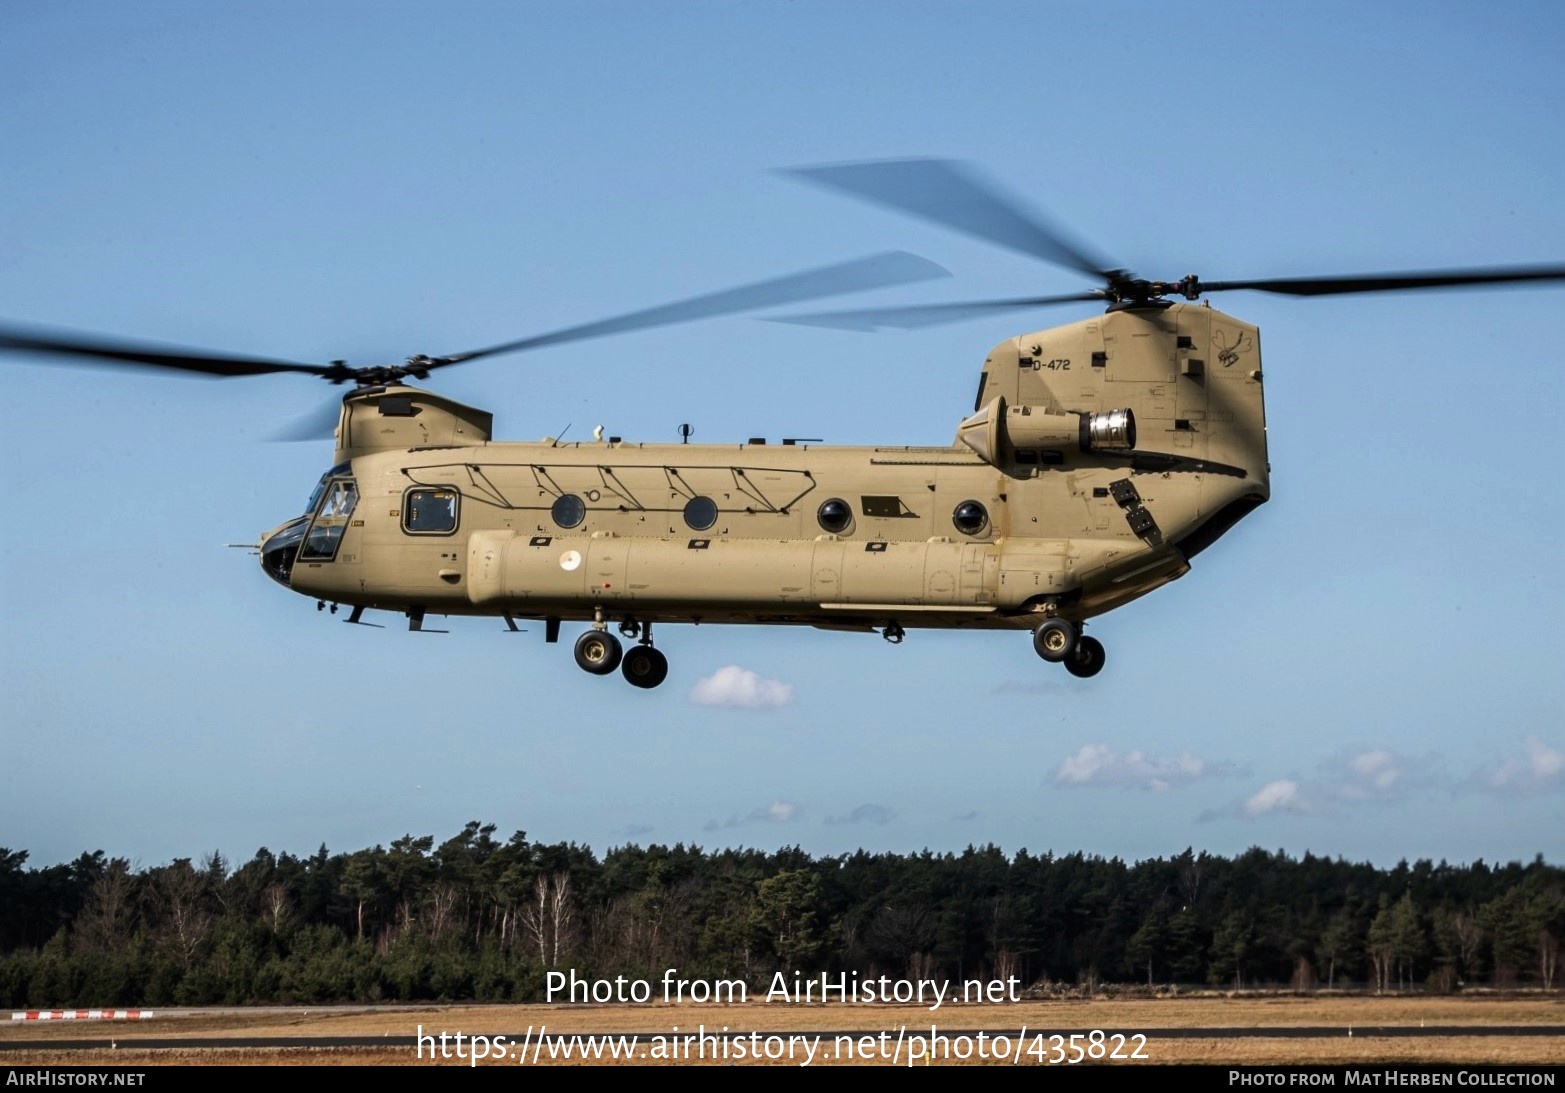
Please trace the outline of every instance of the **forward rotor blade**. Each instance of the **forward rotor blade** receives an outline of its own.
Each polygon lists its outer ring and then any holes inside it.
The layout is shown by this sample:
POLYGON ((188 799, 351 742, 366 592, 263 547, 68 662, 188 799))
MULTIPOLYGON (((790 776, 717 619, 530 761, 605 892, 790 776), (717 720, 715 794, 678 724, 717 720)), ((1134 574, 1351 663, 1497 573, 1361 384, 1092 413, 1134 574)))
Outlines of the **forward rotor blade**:
POLYGON ((855 310, 769 317, 763 317, 766 321, 862 332, 873 332, 880 329, 917 329, 1005 312, 1075 302, 1103 302, 1104 296, 1097 292, 1082 292, 1060 296, 938 304, 916 305, 894 308, 855 310))
POLYGON ((0 351, 42 354, 81 358, 83 362, 103 365, 112 364, 180 370, 218 377, 236 377, 288 372, 325 376, 333 372, 325 366, 216 353, 202 350, 174 348, 157 348, 82 336, 57 334, 0 326, 0 351))
POLYGON ((498 354, 536 349, 551 345, 679 323, 832 296, 950 276, 949 272, 932 262, 900 251, 886 253, 729 289, 494 346, 435 359, 433 368, 498 354))
POLYGON ((312 441, 331 438, 334 434, 341 415, 342 404, 340 400, 333 399, 289 422, 267 436, 267 440, 278 442, 312 441))
POLYGON ((1102 280, 1113 280, 1111 265, 1035 215, 1024 212, 1019 201, 1005 194, 959 162, 930 159, 905 159, 783 169, 782 173, 907 213, 1049 263, 1074 269, 1102 280))
POLYGON ((1565 266, 1432 271, 1419 271, 1358 275, 1205 282, 1199 282, 1201 292, 1245 289, 1302 297, 1336 295, 1389 291, 1400 291, 1565 281, 1565 266))

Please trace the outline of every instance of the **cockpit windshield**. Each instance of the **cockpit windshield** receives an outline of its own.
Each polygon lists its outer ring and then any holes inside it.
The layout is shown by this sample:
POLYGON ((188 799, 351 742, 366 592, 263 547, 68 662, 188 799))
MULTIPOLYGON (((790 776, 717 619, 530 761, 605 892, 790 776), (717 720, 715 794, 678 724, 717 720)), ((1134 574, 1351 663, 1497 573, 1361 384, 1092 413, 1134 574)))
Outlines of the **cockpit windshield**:
POLYGON ((299 554, 300 559, 314 561, 328 561, 334 558, 357 500, 357 487, 353 478, 333 478, 323 482, 316 492, 318 499, 314 520, 299 554))
POLYGON ((334 476, 346 475, 350 469, 350 464, 345 462, 329 469, 320 479, 310 495, 304 511, 305 515, 311 515, 315 513, 319 502, 328 485, 334 476))

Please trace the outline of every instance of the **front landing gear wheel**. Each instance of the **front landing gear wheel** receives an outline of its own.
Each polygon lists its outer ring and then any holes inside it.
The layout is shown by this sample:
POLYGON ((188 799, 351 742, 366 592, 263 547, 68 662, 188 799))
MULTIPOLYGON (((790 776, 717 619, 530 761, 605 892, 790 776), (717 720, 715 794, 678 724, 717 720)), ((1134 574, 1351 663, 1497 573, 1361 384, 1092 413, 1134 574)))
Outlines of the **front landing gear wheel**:
POLYGON ((623 651, 619 640, 605 631, 589 630, 581 635, 575 644, 574 654, 576 662, 583 670, 596 675, 606 675, 612 673, 620 664, 623 651))
POLYGON ((1068 672, 1079 678, 1087 678, 1097 675, 1102 669, 1106 661, 1106 652, 1104 646, 1095 638, 1083 635, 1079 640, 1074 654, 1064 662, 1068 672))
POLYGON ((643 645, 637 645, 624 654, 621 671, 627 681, 636 687, 650 689, 658 686, 666 679, 668 672, 668 663, 666 657, 654 647, 643 645))
POLYGON ((1040 624, 1034 633, 1033 642, 1035 650, 1042 659, 1051 663, 1060 663, 1068 660, 1075 650, 1078 640, 1078 631, 1072 623, 1062 619, 1052 618, 1040 624))

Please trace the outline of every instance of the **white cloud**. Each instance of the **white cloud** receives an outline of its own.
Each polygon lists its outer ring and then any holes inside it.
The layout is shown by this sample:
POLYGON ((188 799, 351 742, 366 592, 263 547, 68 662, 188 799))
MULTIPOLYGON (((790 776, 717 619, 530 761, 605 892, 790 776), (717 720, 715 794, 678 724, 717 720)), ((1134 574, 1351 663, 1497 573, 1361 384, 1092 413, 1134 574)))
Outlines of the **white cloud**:
POLYGON ((802 811, 795 803, 779 799, 767 805, 754 808, 744 815, 733 814, 724 821, 710 820, 703 825, 703 830, 709 832, 740 827, 752 823, 790 823, 802 817, 802 811))
POLYGON ((1434 759, 1400 756, 1384 748, 1372 749, 1338 756, 1321 765, 1319 775, 1312 782, 1314 796, 1348 802, 1382 800, 1404 796, 1422 786, 1429 786, 1434 779, 1434 759))
MULTIPOLYGON (((1481 792, 1517 794, 1557 791, 1565 787, 1565 752, 1532 735, 1524 740, 1521 754, 1503 758, 1496 767, 1458 779, 1452 776, 1437 755, 1407 756, 1379 746, 1341 752, 1320 763, 1312 774, 1271 781, 1246 800, 1234 802, 1201 814, 1202 821, 1236 815, 1249 819, 1280 812, 1300 814, 1342 814, 1365 807, 1388 806, 1419 797, 1452 796, 1481 792)), ((1087 770, 1099 757, 1085 750, 1073 760, 1080 769, 1087 770)))
POLYGON ((753 671, 736 665, 722 667, 711 676, 699 680, 691 691, 690 699, 698 705, 739 708, 780 707, 790 705, 794 699, 794 688, 790 685, 776 680, 764 679, 753 671))
POLYGON ((1524 741, 1525 757, 1508 759, 1490 775, 1487 781, 1488 788, 1499 791, 1534 791, 1548 789, 1565 783, 1565 752, 1551 747, 1535 736, 1530 736, 1524 741))
POLYGON ((1308 808, 1301 794, 1299 784, 1291 780, 1278 780, 1268 784, 1246 801, 1242 807, 1243 814, 1252 818, 1274 811, 1306 812, 1308 808))
POLYGON ((1185 752, 1175 757, 1155 757, 1135 749, 1121 756, 1105 743, 1085 744, 1077 753, 1062 762, 1054 777, 1055 784, 1062 786, 1106 786, 1141 789, 1162 792, 1175 786, 1189 783, 1210 773, 1206 762, 1185 752))
POLYGON ((1349 758, 1347 765, 1354 773, 1366 778, 1376 779, 1387 771, 1392 764, 1393 760, 1390 752, 1383 749, 1377 749, 1358 754, 1349 758))
POLYGON ((1311 776, 1273 780, 1246 800, 1203 814, 1202 819, 1214 819, 1232 813, 1250 819, 1277 812, 1323 814, 1359 806, 1392 803, 1443 785, 1435 756, 1404 756, 1378 746, 1339 753, 1320 763, 1311 776))

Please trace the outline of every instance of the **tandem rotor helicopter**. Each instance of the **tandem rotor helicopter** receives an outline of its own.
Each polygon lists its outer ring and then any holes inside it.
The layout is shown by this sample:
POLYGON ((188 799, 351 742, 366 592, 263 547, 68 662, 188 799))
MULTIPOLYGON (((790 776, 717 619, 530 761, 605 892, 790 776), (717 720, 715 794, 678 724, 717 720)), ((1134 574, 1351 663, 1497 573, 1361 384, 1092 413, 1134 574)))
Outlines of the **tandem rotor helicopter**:
POLYGON ((485 357, 943 276, 943 269, 907 254, 889 254, 763 282, 472 351, 382 365, 317 364, 137 345, 106 338, 0 327, 0 350, 233 377, 295 372, 353 388, 333 407, 335 452, 302 513, 265 533, 257 546, 263 571, 276 582, 360 624, 366 611, 398 612, 417 631, 431 614, 541 620, 552 644, 566 621, 589 623, 574 645, 582 669, 652 689, 666 679, 669 662, 653 642, 654 625, 673 623, 791 624, 879 633, 894 644, 916 627, 1030 631, 1037 655, 1081 678, 1098 674, 1107 655, 1082 625, 1187 573, 1195 557, 1270 496, 1259 329, 1196 300, 1210 292, 1248 290, 1304 297, 1565 280, 1565 266, 1235 280, 1146 280, 1109 264, 961 165, 933 159, 798 168, 789 175, 919 217, 1085 275, 1099 287, 1059 295, 777 317, 787 321, 855 329, 904 328, 1070 302, 1107 305, 1092 318, 1002 341, 984 359, 973 413, 960 421, 950 446, 834 446, 803 440, 718 444, 493 440, 492 414, 403 382, 485 357))

